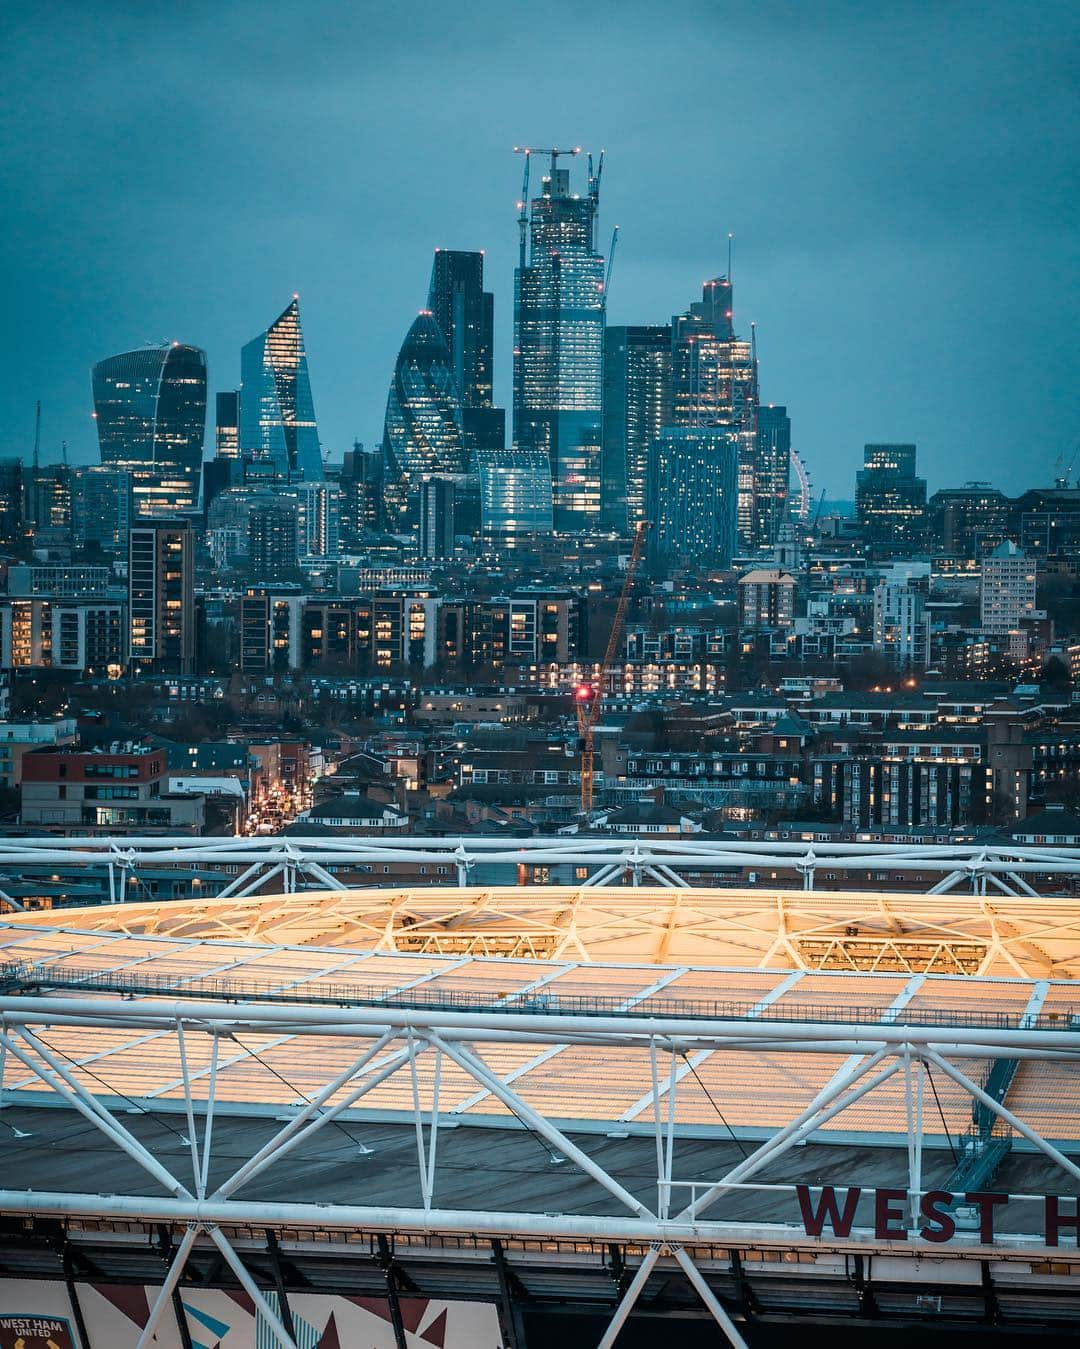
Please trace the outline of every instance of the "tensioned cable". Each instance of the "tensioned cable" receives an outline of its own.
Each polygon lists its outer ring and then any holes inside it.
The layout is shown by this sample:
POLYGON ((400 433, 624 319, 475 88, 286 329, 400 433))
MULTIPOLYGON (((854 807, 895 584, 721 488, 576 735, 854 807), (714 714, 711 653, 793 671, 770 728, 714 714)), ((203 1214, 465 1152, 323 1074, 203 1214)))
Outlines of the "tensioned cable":
POLYGON ((949 1130, 930 1068, 929 1063, 924 1061, 924 1068, 932 1090, 954 1165, 958 1163, 958 1155, 949 1130))
POLYGON ((745 1161, 749 1154, 741 1141, 736 1135, 702 1080, 696 1070, 685 1051, 682 1051, 682 1057, 688 1069, 701 1088, 741 1153, 745 1161))

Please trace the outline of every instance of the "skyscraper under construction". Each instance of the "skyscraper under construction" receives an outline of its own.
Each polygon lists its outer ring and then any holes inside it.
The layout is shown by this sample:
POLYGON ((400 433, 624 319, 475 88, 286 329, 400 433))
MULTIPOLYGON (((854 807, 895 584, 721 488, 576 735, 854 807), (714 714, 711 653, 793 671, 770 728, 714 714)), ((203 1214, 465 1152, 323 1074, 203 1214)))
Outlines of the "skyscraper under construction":
POLYGON ((555 531, 569 532, 595 528, 599 521, 602 381, 604 314, 604 260, 594 245, 602 159, 594 175, 590 158, 587 192, 582 196, 571 192, 570 171, 557 165, 561 151, 550 151, 550 172, 543 177, 540 196, 528 200, 528 166, 532 150, 525 150, 526 172, 520 211, 520 260, 515 273, 513 434, 515 448, 547 453, 552 471, 555 531))

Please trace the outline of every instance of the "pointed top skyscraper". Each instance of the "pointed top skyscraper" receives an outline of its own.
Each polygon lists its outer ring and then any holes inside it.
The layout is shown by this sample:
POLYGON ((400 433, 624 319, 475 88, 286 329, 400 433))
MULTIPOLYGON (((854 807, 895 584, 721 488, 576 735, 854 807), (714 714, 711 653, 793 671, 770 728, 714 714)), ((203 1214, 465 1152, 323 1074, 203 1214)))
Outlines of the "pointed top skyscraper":
POLYGON ((243 459, 264 474, 285 481, 322 479, 323 467, 299 311, 298 296, 294 295, 290 303, 269 328, 243 347, 241 355, 240 448, 243 459))

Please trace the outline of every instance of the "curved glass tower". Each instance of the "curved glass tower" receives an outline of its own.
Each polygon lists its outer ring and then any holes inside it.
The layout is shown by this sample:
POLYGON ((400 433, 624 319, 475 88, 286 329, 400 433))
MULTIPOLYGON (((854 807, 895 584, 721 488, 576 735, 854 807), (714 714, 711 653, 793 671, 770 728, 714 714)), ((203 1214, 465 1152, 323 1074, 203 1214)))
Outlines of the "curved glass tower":
POLYGON ((388 396, 383 437, 384 479, 383 489, 388 528, 395 532, 408 532, 417 526, 419 518, 419 490, 422 482, 433 477, 464 478, 469 468, 462 425, 461 397, 453 374, 450 354, 442 330, 430 311, 422 311, 413 323, 400 350, 388 396))
POLYGON ((296 296, 270 327, 242 348, 239 434, 241 455, 246 461, 261 465, 264 475, 284 481, 323 479, 323 466, 298 305, 296 296))
POLYGON ((197 347, 175 343, 159 347, 146 347, 107 358, 92 367, 92 390, 102 463, 126 469, 131 473, 133 506, 140 516, 194 509, 198 501, 206 418, 207 368, 205 353, 197 347))

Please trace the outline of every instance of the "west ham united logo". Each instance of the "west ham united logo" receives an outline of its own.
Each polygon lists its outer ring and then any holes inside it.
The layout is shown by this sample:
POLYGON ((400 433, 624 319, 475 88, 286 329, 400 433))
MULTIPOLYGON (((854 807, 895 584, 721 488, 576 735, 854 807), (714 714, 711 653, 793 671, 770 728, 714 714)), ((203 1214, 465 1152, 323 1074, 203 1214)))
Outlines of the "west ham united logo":
POLYGON ((0 1319, 0 1349, 78 1349, 68 1319, 49 1316, 1 1314, 0 1319))

